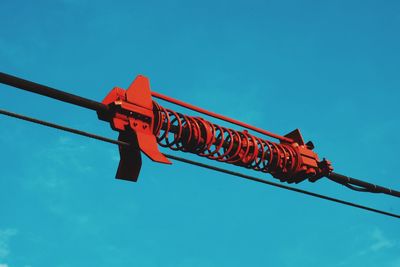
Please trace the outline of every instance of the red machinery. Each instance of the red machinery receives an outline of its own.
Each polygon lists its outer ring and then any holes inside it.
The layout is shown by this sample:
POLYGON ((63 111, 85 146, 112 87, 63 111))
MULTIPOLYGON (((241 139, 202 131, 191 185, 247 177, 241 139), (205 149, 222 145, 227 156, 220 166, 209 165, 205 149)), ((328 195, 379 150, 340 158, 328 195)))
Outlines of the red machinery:
POLYGON ((197 155, 208 159, 231 164, 270 174, 282 182, 293 183, 298 183, 307 179, 313 183, 323 177, 357 191, 379 193, 400 197, 400 192, 395 190, 370 183, 333 172, 330 162, 324 159, 320 160, 313 150, 314 146, 312 142, 305 143, 300 133, 297 129, 283 136, 278 135, 233 119, 205 110, 183 102, 151 91, 149 81, 145 76, 138 76, 126 90, 115 86, 101 103, 0 72, 0 82, 18 88, 29 91, 96 111, 100 119, 110 122, 112 128, 120 133, 118 141, 48 122, 6 111, 0 110, 1 114, 55 128, 107 142, 119 145, 120 161, 116 177, 123 180, 137 181, 141 166, 141 151, 154 161, 169 164, 171 163, 168 158, 230 174, 255 181, 367 210, 399 218, 400 215, 390 213, 307 191, 279 184, 171 155, 160 152, 159 146, 197 155), (237 125, 244 130, 236 130, 213 123, 201 117, 185 115, 162 106, 153 100, 152 97, 158 98, 197 112, 237 125), (247 130, 278 140, 273 142, 251 133, 247 130))
POLYGON ((151 159, 157 162, 170 164, 169 160, 159 151, 158 145, 172 149, 195 154, 210 159, 236 165, 270 174, 282 182, 297 183, 307 179, 313 182, 324 176, 328 176, 333 169, 328 161, 324 159, 320 161, 317 154, 311 150, 315 147, 311 142, 305 143, 300 133, 297 129, 284 136, 279 136, 210 112, 195 107, 153 92, 154 96, 251 129, 280 140, 279 144, 256 136, 245 130, 239 131, 217 125, 200 117, 188 116, 163 107, 153 100, 148 78, 139 75, 127 90, 116 87, 107 95, 103 102, 108 108, 107 113, 99 112, 99 118, 110 122, 113 129, 120 132, 119 140, 132 142, 137 147, 130 148, 120 146, 120 152, 121 160, 116 178, 136 181, 141 166, 140 153, 134 151, 138 148, 151 159))

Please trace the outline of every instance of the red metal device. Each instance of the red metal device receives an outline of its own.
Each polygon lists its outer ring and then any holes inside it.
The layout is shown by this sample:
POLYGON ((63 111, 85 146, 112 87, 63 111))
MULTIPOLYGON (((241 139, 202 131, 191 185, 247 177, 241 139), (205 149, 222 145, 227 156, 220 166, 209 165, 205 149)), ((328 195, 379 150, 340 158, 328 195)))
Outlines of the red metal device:
POLYGON ((155 162, 170 164, 169 160, 159 151, 158 146, 167 147, 173 150, 191 153, 210 159, 236 165, 270 174, 281 181, 291 183, 298 183, 307 179, 313 182, 331 173, 333 169, 329 161, 325 160, 319 160, 318 155, 313 151, 314 147, 312 142, 305 143, 299 130, 297 129, 283 136, 278 135, 194 106, 162 95, 151 91, 149 80, 140 74, 126 90, 115 86, 102 102, 109 107, 107 112, 98 112, 99 118, 110 122, 112 129, 119 131, 119 140, 126 141, 132 144, 129 148, 120 146, 120 162, 116 177, 123 180, 137 181, 141 165, 140 150, 155 162), (203 118, 185 115, 163 107, 152 99, 153 96, 196 111, 237 125, 279 140, 279 143, 270 141, 250 133, 246 130, 236 130, 215 124, 203 118))
POLYGON ((286 135, 281 136, 247 124, 203 109, 175 99, 150 91, 150 85, 148 79, 143 76, 138 76, 127 90, 116 87, 107 96, 102 103, 14 76, 0 72, 0 83, 8 85, 85 108, 96 111, 100 119, 110 122, 113 129, 119 131, 119 141, 94 134, 0 109, 0 114, 54 128, 106 142, 119 145, 119 149, 121 158, 116 177, 123 180, 137 181, 141 166, 141 152, 145 153, 148 157, 157 162, 170 164, 169 159, 171 159, 274 186, 358 208, 398 218, 400 215, 292 187, 273 182, 168 154, 164 154, 159 151, 159 146, 167 147, 173 150, 196 154, 203 157, 271 174, 283 182, 298 183, 307 179, 312 182, 324 177, 355 191, 386 194, 391 196, 400 197, 400 191, 374 184, 334 172, 329 161, 324 159, 320 161, 315 151, 312 142, 305 143, 300 133, 297 129, 286 135), (236 130, 213 123, 201 117, 185 115, 163 107, 152 100, 152 96, 215 118, 226 121, 240 127, 241 130, 236 130), (274 142, 255 135, 260 134, 279 140, 274 142), (251 134, 248 129, 256 133, 251 134))

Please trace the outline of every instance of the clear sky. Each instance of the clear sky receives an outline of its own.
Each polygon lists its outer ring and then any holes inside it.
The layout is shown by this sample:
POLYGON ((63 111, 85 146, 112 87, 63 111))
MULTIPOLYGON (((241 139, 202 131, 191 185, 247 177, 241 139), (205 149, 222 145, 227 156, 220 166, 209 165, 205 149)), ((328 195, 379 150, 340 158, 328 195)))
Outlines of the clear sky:
MULTIPOLYGON (((99 101, 115 86, 127 87, 137 74, 144 74, 150 78, 153 90, 235 118, 283 135, 299 127, 306 140, 312 140, 319 154, 331 160, 337 172, 400 189, 399 156, 400 43, 400 3, 396 1, 106 1, 71 0, 34 1, 2 0, 0 4, 0 70, 99 101)), ((0 267, 132 266, 149 267, 293 266, 300 267, 327 266, 400 267, 400 220, 344 206, 175 162, 171 167, 145 160, 138 184, 113 179, 119 159, 116 146, 0 116, 0 267)), ((0 108, 6 109, 114 138, 118 135, 93 112, 1 85, 0 108)), ((328 181, 322 180, 314 184, 304 183, 298 187, 360 203, 400 214, 399 198, 354 192, 328 181)), ((254 175, 273 181, 271 176, 251 171, 254 175)))

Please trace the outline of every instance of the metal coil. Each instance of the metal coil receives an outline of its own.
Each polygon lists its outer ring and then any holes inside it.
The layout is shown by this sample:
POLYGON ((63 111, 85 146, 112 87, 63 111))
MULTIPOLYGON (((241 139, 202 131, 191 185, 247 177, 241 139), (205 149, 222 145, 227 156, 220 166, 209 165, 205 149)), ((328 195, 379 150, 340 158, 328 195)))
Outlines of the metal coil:
POLYGON ((284 181, 288 181, 297 168, 296 151, 290 144, 276 143, 254 136, 246 131, 239 131, 217 125, 210 122, 200 117, 188 116, 163 107, 154 101, 154 107, 155 121, 154 134, 156 135, 158 144, 163 147, 167 147, 173 150, 191 153, 214 160, 228 163, 271 174, 275 177, 284 181))

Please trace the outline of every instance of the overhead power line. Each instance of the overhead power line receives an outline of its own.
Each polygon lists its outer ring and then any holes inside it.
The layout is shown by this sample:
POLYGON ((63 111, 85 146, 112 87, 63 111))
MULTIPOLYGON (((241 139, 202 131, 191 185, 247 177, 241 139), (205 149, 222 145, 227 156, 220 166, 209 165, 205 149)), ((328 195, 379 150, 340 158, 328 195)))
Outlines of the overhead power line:
MULTIPOLYGON (((47 86, 30 81, 4 73, 0 72, 0 82, 14 87, 35 93, 75 105, 96 111, 100 114, 103 113, 107 113, 109 109, 107 105, 76 95, 64 92, 64 91, 47 86)), ((400 197, 400 192, 396 190, 391 189, 370 183, 334 172, 330 172, 327 176, 330 180, 341 184, 353 190, 364 192, 381 193, 391 195, 396 197, 400 197)), ((223 120, 225 117, 219 115, 193 106, 193 105, 183 103, 183 102, 163 95, 158 93, 152 92, 155 97, 168 101, 205 114, 216 117, 223 120)), ((238 123, 244 127, 250 126, 248 125, 242 125, 242 123, 234 120, 228 119, 227 121, 234 123, 238 123)), ((264 134, 271 135, 271 133, 265 131, 264 134)), ((255 130, 259 130, 257 127, 255 130)))
MULTIPOLYGON (((400 215, 373 208, 355 203, 308 191, 284 185, 272 182, 259 178, 241 173, 232 171, 214 166, 190 160, 172 155, 164 153, 165 156, 170 159, 197 166, 219 172, 243 178, 249 180, 265 184, 283 189, 318 198, 334 202, 353 207, 384 215, 391 216, 391 217, 400 218, 400 215)), ((0 109, 0 114, 26 121, 49 127, 61 130, 75 134, 80 135, 101 141, 113 144, 124 146, 130 146, 129 143, 104 137, 83 131, 49 122, 0 109)))
MULTIPOLYGON (((194 161, 159 152, 155 140, 162 146, 177 150, 188 152, 212 159, 268 173, 283 182, 298 183, 307 179, 314 182, 323 177, 356 191, 363 192, 382 193, 400 198, 400 192, 395 190, 370 183, 333 172, 328 160, 319 161, 317 155, 313 151, 314 145, 310 142, 305 144, 298 129, 284 136, 280 136, 244 123, 194 106, 158 93, 150 91, 148 79, 143 76, 139 76, 126 91, 120 88, 114 88, 102 103, 33 82, 14 76, 0 72, 0 83, 35 93, 92 110, 96 111, 100 119, 111 122, 113 129, 120 131, 120 140, 115 140, 7 111, 1 110, 1 114, 66 131, 77 134, 129 148, 124 150, 128 153, 136 147, 135 157, 140 157, 140 152, 137 147, 153 160, 159 162, 168 163, 167 158, 240 177, 292 191, 305 194, 350 206, 399 218, 399 215, 379 210, 338 199, 291 187, 194 161), (237 125, 279 140, 281 143, 272 142, 252 135, 246 131, 237 131, 214 124, 198 117, 187 116, 165 108, 151 100, 151 96, 165 100, 172 103, 237 125), (158 129, 145 128, 154 126, 158 129), (168 139, 168 134, 174 138, 168 139), (129 131, 125 130, 128 124, 129 131), (156 131, 158 136, 153 136, 156 131), (142 131, 148 131, 143 135, 142 131), (209 147, 214 147, 214 151, 209 147)), ((128 178, 120 177, 117 171, 117 178, 136 181, 141 162, 136 166, 126 166, 122 168, 127 176, 131 175, 132 170, 137 173, 128 178)), ((130 161, 122 159, 127 156, 120 150, 121 160, 120 165, 130 161)))

